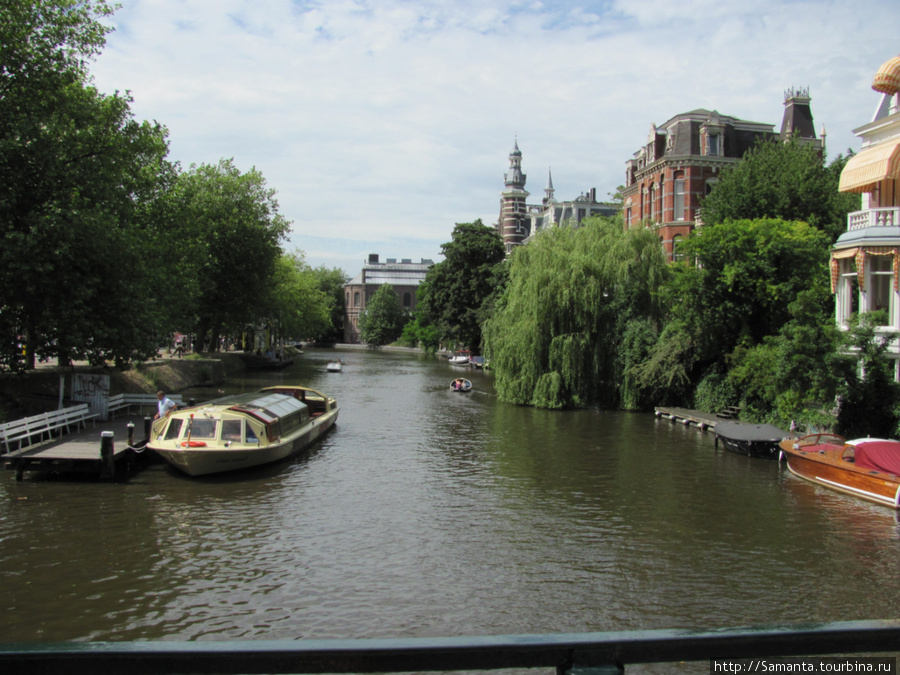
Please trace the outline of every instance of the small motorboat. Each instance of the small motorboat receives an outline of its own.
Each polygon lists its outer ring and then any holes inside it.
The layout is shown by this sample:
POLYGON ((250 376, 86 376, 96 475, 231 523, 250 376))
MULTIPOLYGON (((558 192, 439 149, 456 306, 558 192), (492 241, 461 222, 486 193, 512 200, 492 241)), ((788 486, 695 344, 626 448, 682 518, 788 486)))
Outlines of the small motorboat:
POLYGON ((468 379, 462 378, 458 378, 451 382, 450 388, 454 391, 463 393, 468 392, 472 389, 472 383, 468 379))
POLYGON ((453 356, 449 356, 448 362, 452 365, 469 365, 471 357, 471 352, 468 350, 457 351, 453 356))
POLYGON ((147 446, 177 469, 193 476, 240 470, 277 461, 297 453, 314 443, 335 425, 340 410, 335 400, 309 388, 298 386, 276 386, 258 392, 226 397, 193 407, 176 411, 154 423, 147 446))
POLYGON ((817 484, 876 503, 895 508, 900 508, 900 441, 868 438, 847 441, 839 435, 828 433, 813 433, 798 439, 786 438, 780 442, 781 454, 787 460, 788 470, 799 477, 817 484))
POLYGON ((340 359, 336 359, 338 360, 332 361, 327 363, 326 368, 326 372, 342 372, 342 363, 340 359))
POLYGON ((716 436, 715 441, 716 448, 721 441, 726 450, 746 456, 773 459, 778 459, 780 447, 779 443, 790 434, 772 425, 722 421, 717 423, 715 427, 716 436))

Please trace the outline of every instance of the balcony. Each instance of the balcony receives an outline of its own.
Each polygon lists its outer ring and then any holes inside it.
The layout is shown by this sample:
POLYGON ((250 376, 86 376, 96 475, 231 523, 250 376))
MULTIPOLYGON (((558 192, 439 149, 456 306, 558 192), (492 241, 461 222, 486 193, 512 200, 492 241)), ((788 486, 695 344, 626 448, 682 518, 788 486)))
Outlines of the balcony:
POLYGON ((871 227, 890 226, 900 226, 900 207, 876 208, 853 212, 848 215, 848 231, 857 230, 871 227))

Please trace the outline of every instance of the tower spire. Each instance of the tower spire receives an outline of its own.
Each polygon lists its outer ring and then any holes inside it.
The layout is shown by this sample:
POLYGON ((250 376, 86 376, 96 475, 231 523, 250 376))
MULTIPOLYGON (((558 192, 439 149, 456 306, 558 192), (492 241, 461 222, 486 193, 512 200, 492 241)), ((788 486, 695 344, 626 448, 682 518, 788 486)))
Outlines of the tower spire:
POLYGON ((516 246, 520 245, 530 232, 530 223, 527 211, 526 198, 530 195, 524 188, 527 176, 522 172, 522 154, 518 146, 517 137, 514 142, 514 147, 509 154, 510 169, 504 174, 505 189, 501 194, 501 208, 498 228, 508 254, 516 246))

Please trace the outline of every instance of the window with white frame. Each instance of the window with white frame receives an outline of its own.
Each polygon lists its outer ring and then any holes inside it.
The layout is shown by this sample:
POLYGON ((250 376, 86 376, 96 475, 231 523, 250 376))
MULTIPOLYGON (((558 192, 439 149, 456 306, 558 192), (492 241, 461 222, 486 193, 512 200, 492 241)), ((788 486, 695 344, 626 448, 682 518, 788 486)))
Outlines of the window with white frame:
POLYGON ((685 180, 683 178, 674 180, 674 221, 681 221, 685 220, 685 205, 684 198, 685 180))
POLYGON ((710 133, 708 137, 708 156, 720 156, 720 138, 719 134, 710 133))
POLYGON ((843 328, 848 328, 851 317, 859 313, 859 293, 858 278, 854 259, 850 257, 839 261, 840 276, 838 281, 837 296, 837 303, 838 323, 843 328))
POLYGON ((893 255, 868 255, 867 258, 870 277, 869 281, 867 311, 885 310, 887 314, 886 325, 891 325, 893 312, 892 302, 893 290, 893 255))

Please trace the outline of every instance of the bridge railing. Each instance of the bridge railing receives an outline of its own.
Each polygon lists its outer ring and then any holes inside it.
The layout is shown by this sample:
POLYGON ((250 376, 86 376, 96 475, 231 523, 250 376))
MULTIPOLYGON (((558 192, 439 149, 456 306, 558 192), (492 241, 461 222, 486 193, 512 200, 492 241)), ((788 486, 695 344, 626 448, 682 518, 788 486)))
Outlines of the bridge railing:
POLYGON ((455 670, 476 671, 509 668, 547 668, 561 674, 621 673, 630 664, 752 659, 772 657, 868 654, 885 654, 893 658, 894 669, 900 646, 900 621, 860 621, 701 631, 663 630, 594 633, 397 639, 236 641, 10 643, 0 644, 0 673, 63 675, 86 672, 95 675, 173 675, 177 673, 220 674, 441 672, 455 670))

